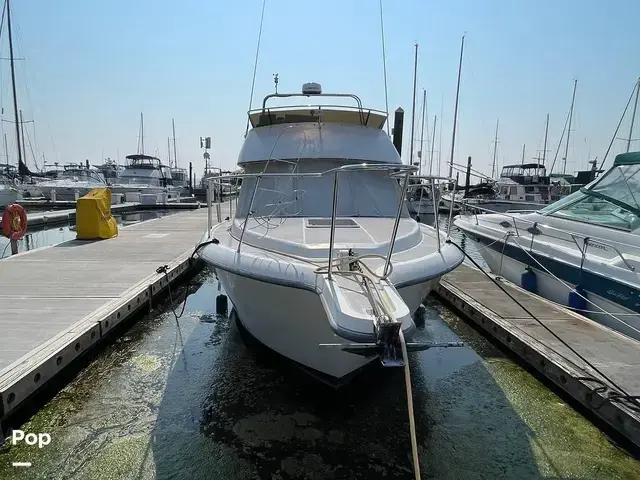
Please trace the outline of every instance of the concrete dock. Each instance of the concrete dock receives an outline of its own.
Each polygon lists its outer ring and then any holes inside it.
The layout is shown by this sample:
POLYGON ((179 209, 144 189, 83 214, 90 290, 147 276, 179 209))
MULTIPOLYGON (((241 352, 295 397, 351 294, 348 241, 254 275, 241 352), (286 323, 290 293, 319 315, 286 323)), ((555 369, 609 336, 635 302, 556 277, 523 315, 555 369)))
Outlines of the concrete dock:
POLYGON ((120 228, 118 237, 99 241, 71 241, 15 255, 0 261, 0 311, 0 420, 4 418, 73 360, 94 346, 116 326, 142 308, 148 308, 153 297, 189 270, 189 257, 207 226, 207 208, 147 221, 120 228), (168 264, 168 273, 156 273, 156 268, 168 264))
MULTIPOLYGON (((640 447, 640 409, 632 403, 619 397, 619 391, 552 335, 480 271, 462 264, 442 279, 436 293, 442 299, 470 319, 488 335, 507 348, 611 427, 634 445, 640 447)), ((640 396, 640 342, 596 323, 587 318, 530 293, 504 280, 498 280, 505 289, 534 315, 575 350, 631 396, 640 396)))

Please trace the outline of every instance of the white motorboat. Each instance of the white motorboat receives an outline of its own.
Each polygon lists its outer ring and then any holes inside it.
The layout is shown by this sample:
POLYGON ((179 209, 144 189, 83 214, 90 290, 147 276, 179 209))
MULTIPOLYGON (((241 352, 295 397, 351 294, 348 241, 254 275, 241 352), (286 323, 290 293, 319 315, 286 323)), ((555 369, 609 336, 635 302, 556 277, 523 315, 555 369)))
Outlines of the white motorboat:
POLYGON ((550 300, 576 309, 598 322, 640 340, 640 278, 637 271, 640 266, 640 152, 617 155, 612 168, 585 187, 560 200, 532 213, 470 215, 456 216, 455 223, 478 247, 484 259, 494 273, 550 300))
POLYGON ((0 178, 0 208, 4 208, 8 205, 16 202, 18 197, 18 191, 16 187, 13 182, 9 179, 5 178, 0 178))
POLYGON ((87 194, 91 190, 108 186, 102 174, 99 170, 88 168, 81 164, 66 164, 63 171, 57 178, 40 182, 34 185, 46 198, 67 201, 72 201, 87 194), (55 190, 55 198, 51 195, 55 190))
POLYGON ((446 232, 412 220, 404 204, 408 176, 416 167, 403 164, 390 138, 382 129, 386 120, 386 113, 363 108, 359 98, 350 94, 322 94, 318 83, 304 85, 302 94, 272 94, 265 97, 261 110, 249 112, 251 125, 237 162, 245 170, 232 178, 242 178, 242 187, 234 217, 208 229, 201 241, 197 254, 212 266, 236 310, 239 323, 257 340, 333 386, 346 382, 359 369, 380 357, 384 365, 398 365, 397 347, 401 331, 410 342, 415 325, 412 316, 443 275, 458 266, 464 258, 457 248, 445 242, 446 232), (297 107, 266 107, 268 99, 299 96, 318 98, 351 98, 357 102, 357 108, 320 105, 297 107))
POLYGON ((179 189, 172 186, 171 169, 162 163, 159 158, 143 154, 133 154, 125 157, 128 161, 119 175, 114 181, 112 185, 112 193, 121 193, 156 194, 167 193, 170 198, 179 196, 179 189))

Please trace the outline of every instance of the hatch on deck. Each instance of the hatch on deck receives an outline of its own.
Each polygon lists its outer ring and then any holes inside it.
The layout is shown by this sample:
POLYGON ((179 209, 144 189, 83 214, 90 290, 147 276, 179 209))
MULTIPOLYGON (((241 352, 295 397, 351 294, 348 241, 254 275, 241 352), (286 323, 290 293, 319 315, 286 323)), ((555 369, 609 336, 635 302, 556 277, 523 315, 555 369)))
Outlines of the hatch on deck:
MULTIPOLYGON (((307 218, 306 221, 306 228, 331 228, 331 218, 307 218)), ((337 218, 335 221, 335 228, 359 228, 359 226, 353 219, 347 218, 337 218)))

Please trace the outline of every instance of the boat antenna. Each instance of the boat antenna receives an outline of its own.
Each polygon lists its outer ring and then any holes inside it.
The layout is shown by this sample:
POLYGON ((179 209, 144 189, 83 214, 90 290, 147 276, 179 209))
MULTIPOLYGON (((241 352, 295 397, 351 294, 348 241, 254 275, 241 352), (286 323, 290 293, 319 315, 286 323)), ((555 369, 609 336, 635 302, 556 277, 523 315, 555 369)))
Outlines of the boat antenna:
POLYGON ((568 123, 567 136, 565 148, 565 153, 563 159, 563 169, 562 173, 565 174, 566 172, 566 168, 568 152, 572 120, 573 116, 573 112, 575 100, 575 96, 577 84, 577 80, 574 80, 574 84, 572 98, 568 123))
POLYGON ((452 176, 455 141, 457 121, 457 117, 459 100, 459 96, 461 76, 462 65, 464 44, 466 33, 462 35, 459 63, 457 85, 455 101, 453 124, 452 137, 452 143, 450 155, 449 178, 452 176))
MULTIPOLYGON (((249 108, 248 109, 250 112, 251 108, 255 85, 255 81, 260 47, 262 30, 263 26, 264 15, 266 0, 263 0, 259 31, 258 37, 255 57, 253 74, 252 83, 250 94, 249 108)), ((245 134, 244 136, 246 137, 248 133, 250 117, 247 114, 247 118, 245 134)))
POLYGON ((495 134, 494 141, 494 146, 493 157, 492 166, 491 179, 495 178, 496 168, 496 157, 497 153, 498 135, 499 122, 499 118, 498 117, 496 124, 495 134))
MULTIPOLYGON (((176 168, 178 167, 177 160, 177 152, 176 141, 175 128, 175 124, 174 119, 172 119, 172 123, 173 143, 173 153, 174 167, 176 168)), ((171 163, 168 164, 171 165, 171 163)))
POLYGON ((12 35, 10 7, 10 1, 6 0, 5 4, 6 10, 10 57, 10 65, 12 89, 14 113, 18 159, 18 164, 19 166, 23 163, 20 129, 20 122, 18 110, 17 91, 16 93, 15 75, 14 56, 12 35))
POLYGON ((278 81, 279 81, 278 77, 278 73, 276 73, 272 76, 274 77, 275 93, 276 95, 278 92, 278 81))
POLYGON ((640 79, 639 77, 636 87, 635 92, 636 92, 634 105, 630 123, 629 136, 627 140, 626 153, 628 153, 630 149, 630 144, 631 146, 635 118, 637 110, 640 93, 640 79))
MULTIPOLYGON (((545 133, 544 139, 543 152, 542 165, 545 166, 546 164, 546 158, 547 146, 548 136, 549 118, 550 116, 548 112, 546 116, 545 133)), ((538 170, 540 166, 538 163, 538 170)))
POLYGON ((615 140, 620 127, 625 116, 632 99, 637 89, 640 89, 640 76, 635 84, 621 117, 606 152, 604 156, 601 164, 599 169, 603 169, 606 159, 615 140))
POLYGON ((380 21, 381 33, 382 49, 383 71, 384 80, 385 100, 385 104, 387 120, 386 124, 388 136, 390 134, 389 117, 388 93, 387 80, 386 62, 385 43, 384 29, 383 18, 383 13, 382 0, 379 0, 380 21))
POLYGON ((426 97, 426 89, 423 89, 423 99, 422 112, 421 131, 420 148, 418 158, 419 156, 419 168, 418 175, 421 176, 422 174, 422 164, 424 145, 424 137, 425 119, 426 97))
POLYGON ((414 134, 415 109, 416 97, 416 89, 417 71, 418 49, 418 43, 415 43, 415 51, 414 68, 413 91, 412 113, 411 126, 410 151, 409 158, 409 165, 413 165, 414 134))

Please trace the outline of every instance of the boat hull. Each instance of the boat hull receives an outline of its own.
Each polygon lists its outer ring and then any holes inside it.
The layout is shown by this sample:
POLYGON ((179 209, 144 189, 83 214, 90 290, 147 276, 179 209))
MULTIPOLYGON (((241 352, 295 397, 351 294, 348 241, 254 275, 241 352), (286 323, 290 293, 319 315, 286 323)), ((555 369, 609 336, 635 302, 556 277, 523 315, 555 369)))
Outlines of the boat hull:
MULTIPOLYGON (((500 252, 500 241, 496 245, 496 249, 488 248, 486 244, 477 241, 470 237, 470 241, 478 248, 491 271, 517 285, 522 287, 521 276, 528 266, 533 270, 536 275, 537 294, 547 299, 568 307, 569 289, 555 277, 540 268, 532 267, 500 252)), ((634 311, 603 297, 586 288, 588 301, 584 315, 600 324, 634 338, 640 340, 640 321, 634 311), (630 327, 612 317, 613 314, 628 323, 630 327)), ((566 279, 561 280, 573 289, 577 286, 566 279)))
POLYGON ((52 200, 52 191, 56 191, 56 200, 61 201, 76 201, 76 193, 78 194, 78 198, 82 197, 88 193, 95 188, 100 188, 97 186, 93 188, 81 187, 40 187, 41 194, 47 199, 52 200))
MULTIPOLYGON (((217 276, 235 308, 241 325, 257 340, 272 350, 298 364, 322 375, 322 380, 333 385, 341 385, 355 373, 378 358, 377 356, 365 357, 361 355, 346 352, 339 348, 319 347, 324 343, 348 343, 349 341, 335 334, 332 329, 319 295, 309 290, 270 283, 217 269, 217 276)), ((439 278, 398 289, 399 293, 413 314, 439 280, 439 278)))

